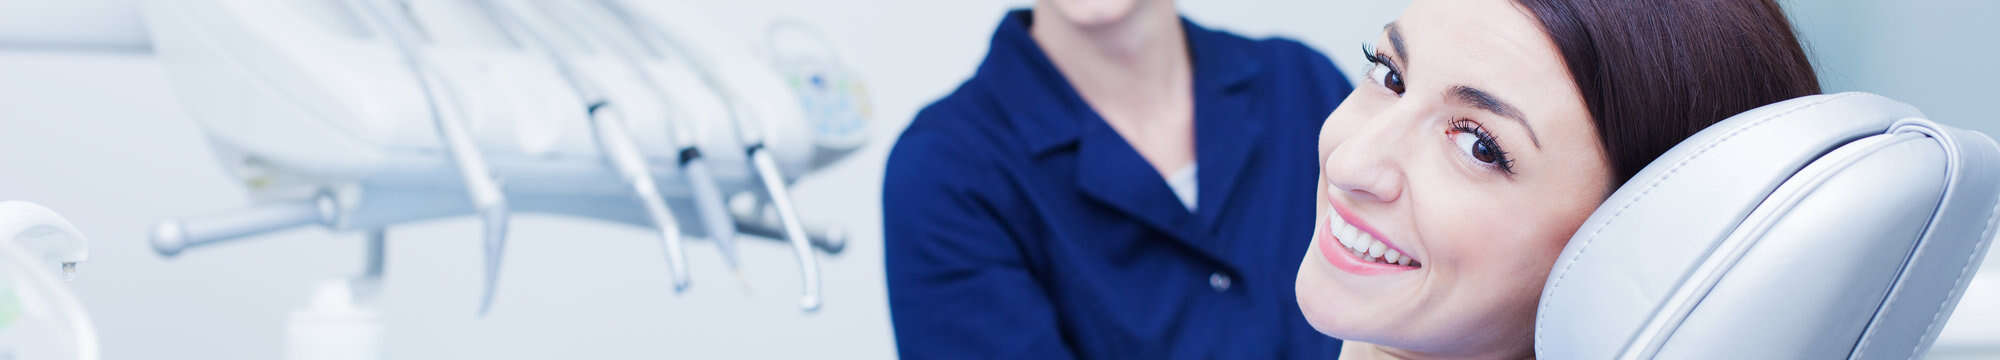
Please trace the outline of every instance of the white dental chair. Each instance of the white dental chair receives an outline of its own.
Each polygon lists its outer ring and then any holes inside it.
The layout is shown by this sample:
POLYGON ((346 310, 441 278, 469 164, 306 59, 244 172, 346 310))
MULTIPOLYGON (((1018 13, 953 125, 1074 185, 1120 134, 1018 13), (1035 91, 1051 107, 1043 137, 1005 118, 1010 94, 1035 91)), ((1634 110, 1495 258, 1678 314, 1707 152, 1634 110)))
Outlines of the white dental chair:
POLYGON ((1618 189, 1573 236, 1548 276, 1537 312, 1535 347, 1539 359, 1661 359, 1904 359, 1921 357, 1936 340, 2000 226, 2000 147, 1984 134, 1934 124, 1909 105, 1871 94, 1845 93, 1798 98, 1754 109, 1716 124, 1677 145, 1618 189))

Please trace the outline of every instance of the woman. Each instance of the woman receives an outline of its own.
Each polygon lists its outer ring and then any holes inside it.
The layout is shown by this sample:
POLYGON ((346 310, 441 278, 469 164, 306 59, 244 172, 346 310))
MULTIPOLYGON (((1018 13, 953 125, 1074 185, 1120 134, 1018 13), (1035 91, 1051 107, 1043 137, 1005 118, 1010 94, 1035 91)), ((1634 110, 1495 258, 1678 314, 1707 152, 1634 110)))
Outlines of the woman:
POLYGON ((884 182, 885 256, 890 308, 899 354, 906 358, 988 358, 1011 359, 1119 358, 1325 359, 1337 353, 1338 342, 1314 332, 1299 312, 1294 293, 1296 255, 1307 248, 1312 206, 1315 130, 1351 87, 1327 58, 1292 40, 1249 39, 1196 25, 1180 17, 1171 0, 1044 0, 1006 15, 994 33, 988 55, 970 80, 919 113, 892 149, 884 182))
POLYGON ((1566 241, 1610 192, 1675 143, 1724 118, 1761 105, 1820 92, 1816 78, 1782 10, 1771 0, 1644 1, 1636 0, 1417 0, 1386 29, 1376 48, 1363 51, 1374 64, 1356 90, 1328 117, 1320 136, 1319 224, 1299 271, 1296 294, 1304 315, 1318 331, 1347 341, 1341 359, 1410 358, 1516 359, 1533 357, 1533 315, 1545 277, 1566 241))

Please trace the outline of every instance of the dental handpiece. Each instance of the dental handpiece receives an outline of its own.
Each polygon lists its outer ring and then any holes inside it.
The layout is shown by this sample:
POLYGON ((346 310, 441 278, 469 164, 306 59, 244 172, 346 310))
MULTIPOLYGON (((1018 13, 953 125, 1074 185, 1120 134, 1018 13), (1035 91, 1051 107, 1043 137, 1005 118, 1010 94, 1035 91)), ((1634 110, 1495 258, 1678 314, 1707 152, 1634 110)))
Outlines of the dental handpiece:
POLYGON ((578 72, 576 62, 567 54, 556 49, 553 41, 531 28, 524 15, 494 1, 487 1, 479 3, 503 30, 518 39, 531 43, 555 63, 561 75, 585 104, 597 142, 610 164, 633 189, 635 197, 640 201, 648 217, 659 233, 668 260, 675 291, 684 291, 689 286, 690 278, 682 243, 682 235, 675 217, 664 201, 640 151, 628 132, 622 115, 597 84, 593 83, 578 72))
POLYGON ((482 316, 489 311, 497 286, 498 272, 504 248, 509 214, 508 205, 500 187, 476 145, 463 119, 462 108, 439 72, 433 69, 436 65, 418 48, 412 17, 398 11, 406 11, 406 4, 390 3, 397 0, 348 0, 348 4, 370 27, 392 41, 416 76, 445 147, 445 154, 455 165, 462 178, 473 206, 483 223, 485 268, 484 287, 478 312, 482 316))
POLYGON ((776 209, 786 232, 786 236, 802 269, 804 295, 800 304, 802 309, 809 312, 816 311, 821 304, 818 274, 814 251, 802 222, 790 201, 791 197, 774 160, 761 141, 752 143, 746 150, 756 171, 770 198, 772 206, 776 209))
POLYGON ((691 145, 682 148, 679 163, 683 174, 688 177, 694 201, 705 229, 717 246, 723 257, 725 266, 741 278, 738 262, 738 253, 735 243, 737 230, 719 186, 696 147, 691 145))
MULTIPOLYGON (((707 164, 707 159, 698 147, 696 119, 668 119, 670 138, 674 145, 678 146, 676 164, 689 184, 697 214, 706 233, 716 245, 723 258, 725 267, 747 287, 748 282, 743 280, 738 261, 739 253, 735 244, 738 231, 720 186, 707 164)), ((641 60, 650 56, 658 56, 657 50, 646 46, 645 42, 633 37, 640 50, 617 46, 604 47, 615 52, 649 89, 653 91, 669 106, 673 105, 671 93, 660 87, 662 76, 656 74, 655 70, 643 64, 641 60)), ((597 26, 584 27, 596 31, 599 36, 620 37, 621 33, 617 31, 609 31, 597 26)), ((587 20, 560 24, 587 24, 587 20)))
POLYGON ((664 202, 642 156, 628 133, 621 117, 609 116, 604 106, 592 106, 591 114, 598 138, 616 168, 625 175, 627 181, 634 187, 635 195, 642 203, 648 216, 660 233, 672 273, 675 291, 683 291, 689 286, 690 278, 682 243, 682 235, 676 219, 664 202))
POLYGON ((792 204, 788 189, 774 159, 768 152, 764 142, 766 127, 745 108, 745 104, 733 94, 732 89, 717 79, 713 73, 717 68, 686 48, 681 47, 663 31, 640 19, 616 0, 600 0, 599 2, 648 43, 657 44, 662 48, 674 49, 685 56, 691 65, 700 71, 702 81, 727 104, 731 121, 736 125, 731 128, 744 146, 750 162, 779 216, 785 230, 785 235, 792 248, 801 269, 803 293, 800 303, 801 309, 808 312, 816 312, 821 305, 820 284, 814 251, 801 220, 792 204))

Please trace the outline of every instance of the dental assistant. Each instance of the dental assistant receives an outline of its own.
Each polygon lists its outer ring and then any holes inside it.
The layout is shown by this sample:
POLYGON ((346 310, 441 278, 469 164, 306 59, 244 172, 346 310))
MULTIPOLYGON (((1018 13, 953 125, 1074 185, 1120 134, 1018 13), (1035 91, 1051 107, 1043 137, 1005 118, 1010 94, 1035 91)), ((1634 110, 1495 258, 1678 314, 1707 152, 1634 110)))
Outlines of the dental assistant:
POLYGON ((1287 39, 1251 39, 1199 26, 1179 16, 1171 0, 1039 0, 1031 9, 1008 12, 994 33, 987 56, 972 77, 948 95, 922 110, 896 143, 887 166, 884 186, 885 256, 892 320, 900 356, 911 359, 1003 358, 1008 359, 1126 358, 1329 359, 1338 355, 1339 342, 1318 334, 1304 319, 1293 294, 1300 254, 1308 248, 1315 206, 1316 135, 1325 117, 1352 89, 1326 56, 1287 39))

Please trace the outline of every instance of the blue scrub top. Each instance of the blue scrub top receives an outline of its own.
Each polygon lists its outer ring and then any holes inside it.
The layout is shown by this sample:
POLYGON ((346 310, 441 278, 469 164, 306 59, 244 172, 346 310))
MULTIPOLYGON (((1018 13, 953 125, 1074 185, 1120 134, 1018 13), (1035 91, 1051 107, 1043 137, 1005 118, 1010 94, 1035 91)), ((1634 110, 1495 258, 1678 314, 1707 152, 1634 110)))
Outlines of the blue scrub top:
POLYGON ((922 110, 896 143, 888 162, 884 188, 885 253, 891 313, 900 356, 915 359, 1001 358, 1006 359, 1332 359, 1340 343, 1313 330, 1304 319, 1295 300, 1294 281, 1312 234, 1316 193, 1317 135, 1324 118, 1353 89, 1327 57, 1286 38, 1253 40, 1182 21, 1193 61, 1198 200, 1190 214, 1160 174, 1078 96, 1029 35, 1030 12, 1018 9, 1007 14, 993 36, 988 54, 975 75, 952 93, 922 110))

